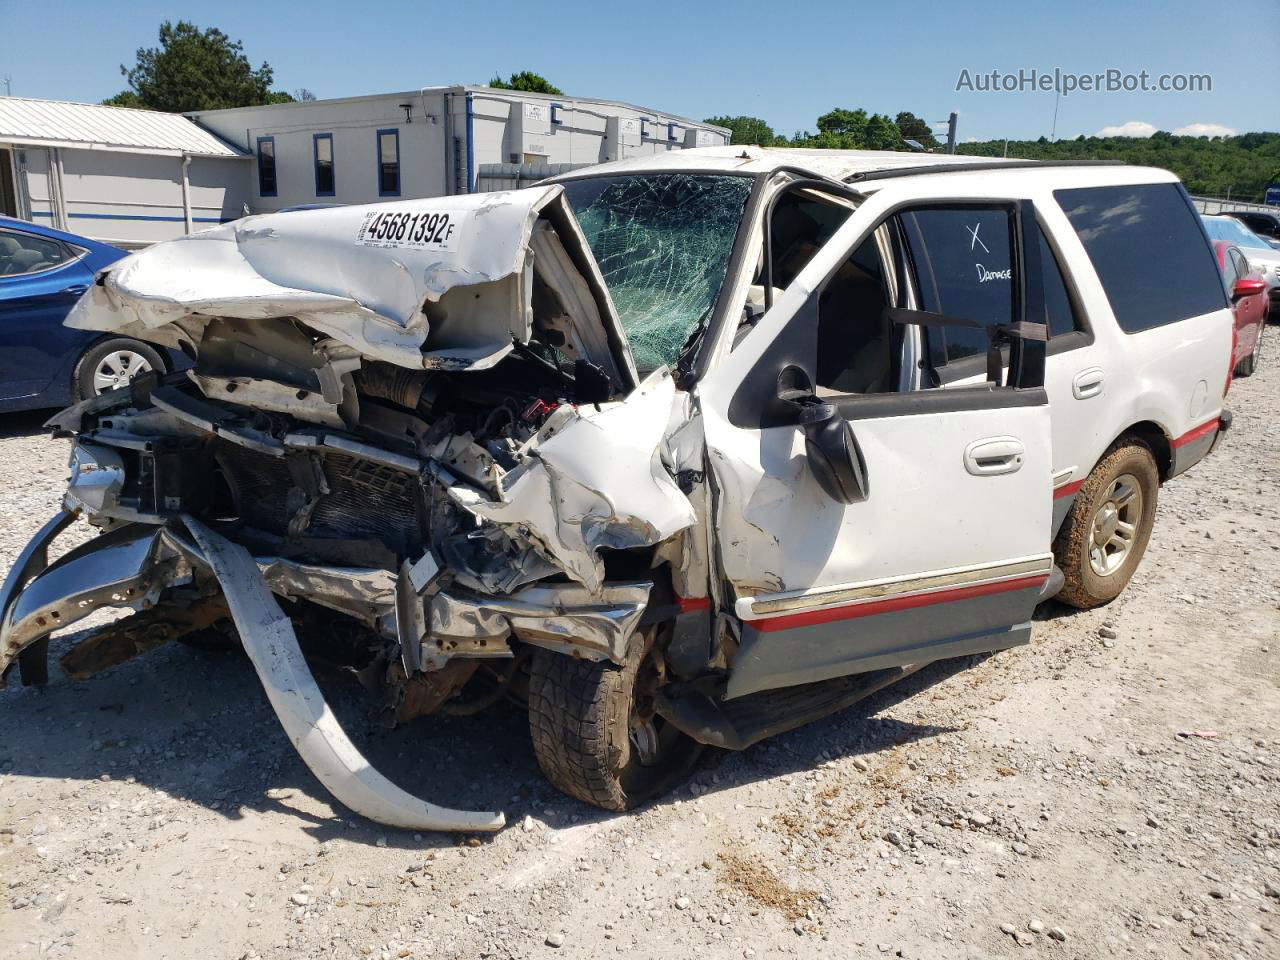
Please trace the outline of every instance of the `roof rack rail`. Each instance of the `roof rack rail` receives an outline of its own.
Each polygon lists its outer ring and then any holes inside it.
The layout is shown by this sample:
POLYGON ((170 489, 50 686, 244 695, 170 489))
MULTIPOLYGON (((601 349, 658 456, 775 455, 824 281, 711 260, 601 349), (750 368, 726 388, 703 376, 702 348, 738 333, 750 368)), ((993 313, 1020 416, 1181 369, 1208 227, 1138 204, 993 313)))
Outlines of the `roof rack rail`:
POLYGON ((1081 166, 1122 166, 1126 164, 1116 161, 1082 159, 1040 160, 978 160, 972 163, 960 162, 891 168, 856 172, 845 178, 844 182, 851 183, 872 180, 941 173, 953 173, 978 171, 1081 166))

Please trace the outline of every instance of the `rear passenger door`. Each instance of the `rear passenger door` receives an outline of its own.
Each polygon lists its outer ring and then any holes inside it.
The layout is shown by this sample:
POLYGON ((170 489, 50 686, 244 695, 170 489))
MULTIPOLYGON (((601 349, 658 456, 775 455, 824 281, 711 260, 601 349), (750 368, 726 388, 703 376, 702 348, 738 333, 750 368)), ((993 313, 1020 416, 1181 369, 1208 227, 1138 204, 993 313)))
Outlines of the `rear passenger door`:
MULTIPOLYGON (((1067 283, 1060 238, 1049 234, 1043 219, 1035 227, 1043 294, 1043 317, 1048 333, 1045 387, 1052 407, 1054 500, 1052 529, 1056 533, 1093 461, 1081 462, 1083 450, 1092 450, 1099 441, 1092 434, 1104 404, 1107 371, 1073 284, 1067 283), (1089 438, 1083 445, 1078 441, 1083 433, 1089 438)), ((997 212, 936 210, 905 218, 906 240, 920 274, 919 295, 923 309, 978 319, 987 327, 1012 322, 1011 302, 1002 296, 1001 279, 1012 263, 1012 253, 997 212), (957 247, 953 237, 963 229, 968 242, 957 247)), ((926 350, 935 386, 949 387, 975 384, 987 378, 989 338, 984 330, 969 328, 926 329, 926 350)), ((1008 366, 1008 347, 1002 349, 1001 364, 1008 366)))

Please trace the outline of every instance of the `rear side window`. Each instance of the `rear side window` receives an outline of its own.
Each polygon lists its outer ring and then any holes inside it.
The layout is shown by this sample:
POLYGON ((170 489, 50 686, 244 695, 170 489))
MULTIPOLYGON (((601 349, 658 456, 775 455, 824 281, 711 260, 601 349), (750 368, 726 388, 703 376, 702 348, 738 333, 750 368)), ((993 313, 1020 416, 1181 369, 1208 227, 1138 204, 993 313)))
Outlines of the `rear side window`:
POLYGON ((1039 232, 1039 244, 1043 278, 1043 289, 1046 311, 1046 320, 1050 337, 1059 337, 1084 329, 1075 310, 1058 260, 1051 247, 1042 228, 1039 232))
POLYGON ((1122 330, 1135 333, 1225 308, 1226 301, 1215 257, 1179 184, 1149 184, 1058 190, 1054 195, 1082 241, 1122 330))
POLYGON ((8 277, 39 273, 55 268, 74 258, 72 252, 59 241, 17 231, 0 230, 0 277, 8 277))

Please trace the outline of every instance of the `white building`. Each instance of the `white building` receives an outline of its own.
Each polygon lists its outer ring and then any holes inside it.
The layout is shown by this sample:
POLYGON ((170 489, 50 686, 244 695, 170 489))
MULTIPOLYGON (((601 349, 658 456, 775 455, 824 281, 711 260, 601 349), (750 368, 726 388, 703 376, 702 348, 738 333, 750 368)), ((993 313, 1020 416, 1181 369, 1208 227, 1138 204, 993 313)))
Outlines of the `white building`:
POLYGON ((253 158, 182 116, 151 111, 56 101, 0 97, 0 213, 128 247, 141 246, 241 216, 252 184, 253 158))
POLYGON ((240 150, 257 156, 250 189, 250 207, 256 212, 314 203, 368 203, 382 199, 439 196, 515 186, 571 168, 637 155, 728 143, 730 131, 668 113, 618 102, 501 90, 480 86, 450 86, 370 96, 199 112, 187 116, 240 150))

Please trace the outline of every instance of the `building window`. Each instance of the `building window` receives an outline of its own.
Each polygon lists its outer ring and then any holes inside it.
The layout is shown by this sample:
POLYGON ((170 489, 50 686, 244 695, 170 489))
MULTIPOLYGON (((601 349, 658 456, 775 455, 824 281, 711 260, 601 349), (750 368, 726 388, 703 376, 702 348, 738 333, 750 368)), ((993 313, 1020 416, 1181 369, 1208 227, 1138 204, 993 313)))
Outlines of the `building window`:
POLYGON ((318 133, 313 135, 313 144, 315 179, 315 193, 317 197, 333 197, 335 193, 335 177, 333 151, 333 139, 331 133, 318 133))
POLYGON ((395 129, 377 130, 379 197, 400 196, 400 173, 399 132, 395 129))
POLYGON ((259 194, 263 197, 277 197, 277 182, 276 159, 274 153, 274 137, 258 137, 257 142, 258 174, 259 194))

